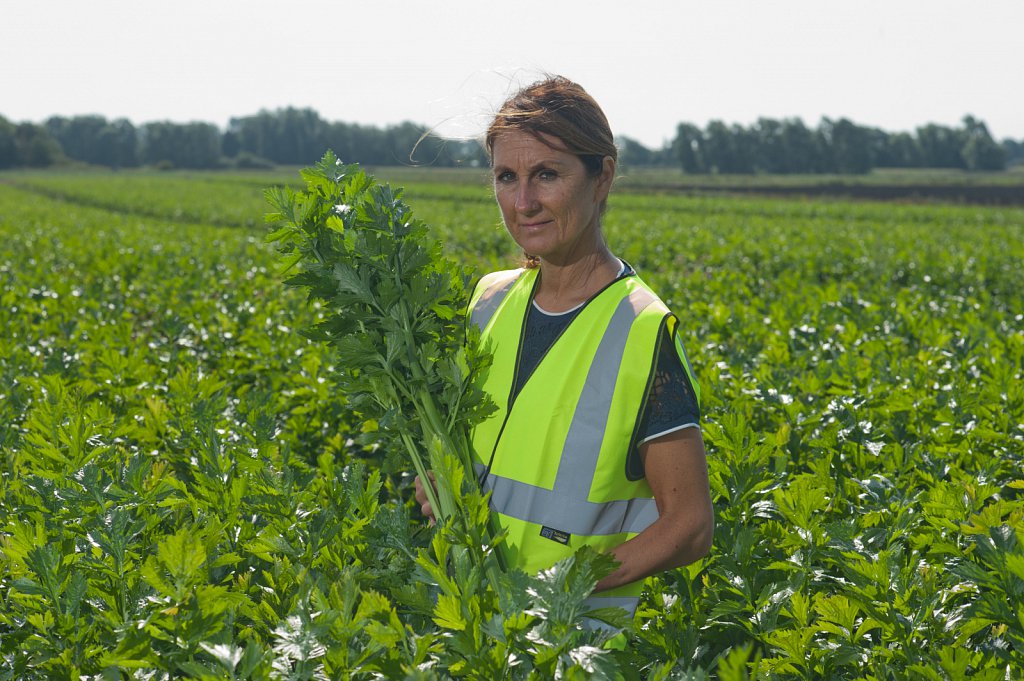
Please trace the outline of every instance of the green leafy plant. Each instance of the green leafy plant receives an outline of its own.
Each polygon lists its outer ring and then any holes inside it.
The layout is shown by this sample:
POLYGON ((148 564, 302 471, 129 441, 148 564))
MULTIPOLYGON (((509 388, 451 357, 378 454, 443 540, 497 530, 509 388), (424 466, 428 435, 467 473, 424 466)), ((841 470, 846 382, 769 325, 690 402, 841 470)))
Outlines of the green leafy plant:
MULTIPOLYGON (((618 191, 605 223, 610 242, 683 317, 688 350, 704 387, 702 422, 717 518, 714 550, 705 561, 649 579, 632 628, 618 639, 580 627, 581 602, 601 568, 601 556, 583 555, 540 575, 496 571, 498 586, 472 561, 455 571, 472 539, 453 522, 427 533, 410 499, 404 447, 338 387, 338 349, 294 332, 327 321, 329 301, 305 305, 299 288, 284 288, 256 217, 265 210, 262 187, 296 180, 290 169, 274 176, 4 173, 0 182, 0 635, 0 680, 87 678, 215 679, 398 678, 847 679, 1017 679, 1024 668, 1024 296, 1024 210, 1014 207, 687 196, 618 191)), ((405 169, 405 195, 451 257, 480 269, 504 267, 515 258, 483 179, 405 169)), ((469 518, 486 517, 486 503, 470 483, 462 499, 469 518)))
MULTIPOLYGON (((324 318, 303 331, 309 337, 336 347, 339 360, 339 386, 352 409, 358 412, 388 451, 404 450, 421 480, 438 522, 455 525, 456 531, 473 534, 477 527, 460 500, 474 480, 470 441, 471 428, 494 409, 477 383, 488 358, 471 334, 465 317, 472 278, 471 270, 443 257, 440 244, 429 237, 426 226, 414 217, 398 191, 377 183, 356 165, 344 165, 329 151, 317 165, 301 172, 307 188, 300 192, 280 187, 267 190, 267 199, 275 210, 266 217, 274 228, 267 241, 276 242, 284 258, 284 271, 297 270, 284 283, 307 290, 310 302, 320 302, 324 318), (427 484, 429 470, 435 474, 436 485, 427 484)), ((471 539, 493 545, 494 537, 478 536, 471 539)))

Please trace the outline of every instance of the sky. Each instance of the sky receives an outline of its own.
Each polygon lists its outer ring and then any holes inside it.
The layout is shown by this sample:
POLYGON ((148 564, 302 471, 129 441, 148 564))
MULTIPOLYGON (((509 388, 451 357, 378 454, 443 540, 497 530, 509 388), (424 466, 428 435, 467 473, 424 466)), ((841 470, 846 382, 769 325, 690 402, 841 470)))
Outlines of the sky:
POLYGON ((383 126, 408 120, 429 126, 446 136, 479 136, 488 119, 515 88, 553 72, 577 81, 600 102, 615 132, 656 148, 672 139, 681 120, 703 127, 712 119, 749 126, 760 117, 799 117, 814 127, 824 115, 894 131, 910 131, 929 122, 957 127, 966 113, 985 121, 995 138, 1024 139, 1024 0, 719 0, 693 1, 519 0, 515 2, 378 0, 174 0, 0 0, 0 114, 12 121, 42 122, 53 115, 99 114, 139 124, 158 120, 211 122, 225 128, 231 118, 288 106, 314 108, 326 120, 383 126))

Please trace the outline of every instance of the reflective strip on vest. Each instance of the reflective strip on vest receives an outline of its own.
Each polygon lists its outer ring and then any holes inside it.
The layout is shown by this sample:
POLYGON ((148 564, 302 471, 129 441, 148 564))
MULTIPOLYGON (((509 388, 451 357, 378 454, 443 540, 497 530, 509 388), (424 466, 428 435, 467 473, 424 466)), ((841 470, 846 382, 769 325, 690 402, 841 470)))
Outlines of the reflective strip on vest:
MULTIPOLYGON (((590 610, 605 608, 618 607, 632 614, 634 614, 639 598, 634 596, 612 596, 612 597, 597 595, 593 595, 584 600, 584 606, 590 610)), ((613 629, 602 623, 590 620, 594 624, 590 624, 588 628, 602 629, 607 628, 613 629)))
POLYGON ((501 272, 499 277, 485 289, 477 300, 472 310, 470 321, 479 328, 482 333, 507 294, 515 283, 523 270, 511 270, 505 272, 501 272))
MULTIPOLYGON (((504 515, 528 522, 555 527, 575 535, 596 536, 642 532, 659 517, 654 498, 638 498, 597 503, 587 500, 596 472, 599 455, 611 408, 615 385, 630 329, 637 315, 658 299, 646 290, 638 288, 622 299, 616 308, 598 346, 570 424, 552 490, 492 474, 485 480, 484 491, 491 493, 491 507, 504 515)), ((477 474, 481 474, 485 467, 477 463, 477 474)))

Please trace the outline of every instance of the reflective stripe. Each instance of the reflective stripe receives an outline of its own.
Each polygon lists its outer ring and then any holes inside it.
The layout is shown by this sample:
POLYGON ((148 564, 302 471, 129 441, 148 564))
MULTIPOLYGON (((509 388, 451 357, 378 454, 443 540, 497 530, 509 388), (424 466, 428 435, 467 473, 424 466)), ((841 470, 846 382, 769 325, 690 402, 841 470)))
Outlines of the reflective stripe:
POLYGON ((582 499, 587 498, 593 482, 602 443, 606 430, 617 378, 625 351, 630 329, 634 321, 647 306, 655 302, 656 298, 645 289, 637 289, 621 300, 613 313, 591 363, 582 392, 576 406, 563 448, 553 491, 582 499))
POLYGON ((590 609, 594 609, 612 607, 619 607, 633 614, 638 604, 639 600, 639 596, 628 597, 590 596, 583 603, 590 609))
MULTIPOLYGON (((659 517, 654 499, 640 498, 599 503, 567 497, 555 490, 550 490, 492 474, 484 481, 484 492, 491 492, 491 508, 504 515, 534 524, 550 526, 575 535, 600 536, 624 533, 638 533, 645 529, 659 517)), ((482 475, 485 468, 482 464, 476 464, 477 475, 482 475)))
MULTIPOLYGON (((618 304, 599 343, 569 427, 552 490, 490 473, 484 484, 484 492, 491 492, 491 508, 505 515, 523 521, 554 527, 570 534, 597 536, 640 532, 656 520, 659 514, 653 498, 638 498, 597 503, 587 500, 594 480, 602 443, 607 427, 615 386, 632 324, 642 311, 657 300, 649 291, 639 289, 632 292, 618 304)), ((477 463, 478 476, 485 468, 477 463)))
POLYGON ((506 277, 500 277, 482 293, 472 310, 471 317, 471 322, 477 326, 482 333, 483 331, 518 278, 523 270, 509 270, 506 277))

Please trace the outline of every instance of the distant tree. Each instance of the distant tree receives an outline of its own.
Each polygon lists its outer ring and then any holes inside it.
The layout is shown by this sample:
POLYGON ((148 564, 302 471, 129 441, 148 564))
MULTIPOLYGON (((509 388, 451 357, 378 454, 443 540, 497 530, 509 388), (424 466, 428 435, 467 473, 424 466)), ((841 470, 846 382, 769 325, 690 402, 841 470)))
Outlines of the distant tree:
POLYGON ((872 166, 870 136, 866 128, 858 126, 845 118, 834 121, 824 117, 819 127, 828 143, 835 172, 847 174, 859 174, 868 172, 872 166))
POLYGON ((385 132, 373 126, 363 126, 355 124, 349 127, 349 139, 351 143, 351 155, 348 160, 368 164, 384 164, 386 159, 390 157, 390 146, 385 132))
POLYGON ((876 128, 864 128, 866 135, 869 152, 873 167, 894 167, 893 160, 891 157, 890 134, 883 130, 876 128))
POLYGON ((677 127, 676 136, 672 143, 671 148, 683 171, 687 173, 705 173, 709 171, 704 159, 704 133, 697 127, 688 123, 680 123, 677 127))
POLYGON ((677 155, 674 148, 673 142, 667 142, 657 149, 652 149, 652 156, 651 165, 659 167, 676 167, 679 165, 677 155))
POLYGON ((298 164, 308 163, 310 159, 318 159, 324 152, 324 143, 325 123, 316 111, 308 108, 300 109, 289 107, 279 112, 276 121, 276 134, 273 138, 274 145, 273 154, 266 157, 279 163, 298 164))
POLYGON ((872 130, 872 154, 875 167, 894 168, 906 168, 919 167, 921 163, 920 149, 914 137, 908 133, 902 132, 890 134, 880 130, 872 130))
POLYGON ((732 144, 734 164, 733 168, 730 172, 747 174, 755 172, 757 156, 757 140, 754 132, 738 124, 734 124, 729 128, 732 136, 732 144))
POLYGON ((107 120, 101 115, 84 115, 69 118, 57 116, 52 117, 45 122, 45 126, 48 131, 58 142, 68 158, 89 163, 98 163, 101 152, 98 139, 100 131, 107 125, 107 120))
POLYGON ((738 162, 734 145, 735 141, 731 129, 723 122, 719 120, 711 120, 704 130, 703 159, 708 171, 716 173, 730 173, 737 172, 738 162))
POLYGON ((134 125, 126 119, 119 119, 109 122, 103 116, 87 115, 68 118, 56 116, 47 120, 45 126, 51 135, 58 141, 67 157, 87 163, 115 167, 130 167, 138 164, 137 150, 138 136, 134 125))
POLYGON ((1020 141, 1016 141, 1007 137, 1000 143, 1006 154, 1007 164, 1009 166, 1024 164, 1024 140, 1020 141))
POLYGON ((456 166, 473 167, 487 167, 488 163, 488 158, 484 147, 479 141, 475 140, 457 139, 459 140, 445 140, 448 147, 448 153, 452 164, 456 166))
POLYGON ((340 160, 346 163, 354 161, 353 149, 354 145, 352 133, 352 126, 347 123, 341 122, 328 122, 325 131, 325 147, 333 150, 340 160))
POLYGON ((282 164, 307 164, 312 159, 319 158, 328 146, 328 125, 313 109, 288 107, 274 111, 262 110, 256 115, 230 119, 227 134, 233 138, 231 151, 238 153, 244 152, 282 164))
POLYGON ((806 126, 800 118, 787 118, 782 121, 780 135, 785 160, 783 164, 787 172, 794 173, 809 173, 818 172, 823 163, 821 156, 821 149, 815 132, 806 126))
POLYGON ((100 151, 97 162, 112 168, 133 167, 139 165, 138 148, 139 135, 135 127, 129 120, 122 118, 110 122, 99 131, 98 139, 100 151))
POLYGON ((763 117, 758 119, 751 129, 749 138, 754 146, 754 167, 756 171, 770 173, 790 173, 791 161, 786 151, 783 135, 783 126, 780 121, 763 117))
POLYGON ((437 164, 442 153, 440 141, 437 137, 426 135, 427 131, 425 127, 409 122, 403 122, 397 125, 385 127, 385 135, 388 151, 383 163, 389 165, 428 165, 437 164))
POLYGON ((18 159, 16 141, 16 126, 1 115, 0 117, 0 169, 15 167, 18 163, 18 159))
POLYGON ((966 141, 959 130, 933 124, 928 124, 917 129, 917 139, 921 157, 922 166, 938 168, 966 168, 961 152, 966 141))
POLYGON ((52 165, 61 160, 63 155, 60 145, 49 133, 45 127, 31 123, 21 123, 16 126, 15 133, 15 141, 17 165, 28 167, 44 167, 52 165))
POLYGON ((237 140, 237 153, 247 153, 257 157, 263 157, 269 147, 266 141, 270 133, 267 121, 270 115, 268 111, 262 111, 254 115, 230 119, 225 137, 229 136, 237 140))
POLYGON ((618 162, 623 167, 650 166, 653 160, 654 152, 635 139, 629 137, 621 136, 616 139, 616 145, 618 149, 618 162))
POLYGON ((722 121, 714 120, 709 123, 704 132, 702 149, 704 165, 711 171, 717 173, 753 173, 755 153, 753 148, 757 140, 744 128, 737 124, 726 126, 722 121))
POLYGON ((182 126, 183 159, 179 166, 189 168, 212 168, 218 165, 221 157, 220 144, 220 131, 215 125, 201 122, 193 122, 182 126))
POLYGON ((142 127, 142 157, 145 163, 156 165, 167 163, 175 167, 200 169, 217 167, 220 160, 220 133, 216 126, 208 123, 195 122, 184 124, 178 124, 170 122, 154 122, 146 124, 142 127))
POLYGON ((238 133, 229 129, 222 135, 221 142, 221 147, 222 153, 225 157, 232 158, 237 157, 242 150, 240 137, 238 133))
POLYGON ((963 118, 965 143, 961 151, 961 155, 968 170, 975 171, 987 171, 1004 170, 1006 166, 1006 152, 991 136, 984 122, 978 120, 968 115, 963 118))

